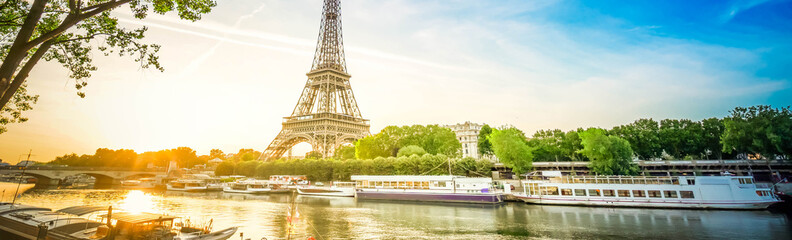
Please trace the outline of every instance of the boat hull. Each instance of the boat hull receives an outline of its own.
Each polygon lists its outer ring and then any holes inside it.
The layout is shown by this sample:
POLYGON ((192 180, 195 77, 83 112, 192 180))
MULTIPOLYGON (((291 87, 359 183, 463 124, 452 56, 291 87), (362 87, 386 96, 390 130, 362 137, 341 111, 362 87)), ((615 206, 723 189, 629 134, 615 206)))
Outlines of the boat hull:
POLYGON ((253 189, 241 190, 235 189, 228 187, 227 187, 223 189, 224 192, 229 193, 233 193, 252 194, 268 194, 272 192, 272 189, 253 189))
POLYGON ((167 189, 167 190, 172 191, 176 191, 195 192, 205 192, 220 191, 224 190, 222 188, 212 187, 194 187, 176 188, 172 187, 168 184, 167 189))
POLYGON ((367 200, 389 200, 412 201, 439 202, 468 203, 496 204, 504 202, 501 194, 478 194, 456 193, 431 193, 409 192, 381 192, 359 191, 355 193, 358 199, 367 200))
POLYGON ((297 188, 298 193, 302 195, 326 196, 341 197, 354 197, 355 195, 354 189, 350 188, 351 189, 330 189, 308 188, 297 188))
POLYGON ((641 200, 619 199, 606 199, 600 198, 582 199, 578 199, 554 197, 540 197, 520 195, 514 195, 519 199, 529 204, 550 205, 592 206, 615 207, 655 208, 676 208, 699 209, 724 209, 747 210, 759 210, 766 209, 771 205, 777 203, 777 201, 743 201, 737 202, 721 201, 717 202, 713 201, 707 202, 703 202, 698 200, 682 201, 661 201, 641 200))
POLYGON ((174 240, 224 240, 229 238, 233 236, 238 229, 238 227, 233 227, 206 234, 196 235, 187 234, 174 237, 174 240))

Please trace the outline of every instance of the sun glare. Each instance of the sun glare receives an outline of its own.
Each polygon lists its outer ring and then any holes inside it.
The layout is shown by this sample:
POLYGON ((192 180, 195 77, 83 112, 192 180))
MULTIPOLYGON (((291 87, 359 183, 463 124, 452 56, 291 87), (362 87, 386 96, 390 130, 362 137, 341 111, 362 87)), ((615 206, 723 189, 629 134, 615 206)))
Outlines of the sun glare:
POLYGON ((155 205, 153 201, 153 196, 145 194, 144 192, 137 190, 133 190, 128 192, 126 196, 122 201, 120 205, 120 208, 125 211, 132 213, 151 212, 155 212, 154 210, 155 205))

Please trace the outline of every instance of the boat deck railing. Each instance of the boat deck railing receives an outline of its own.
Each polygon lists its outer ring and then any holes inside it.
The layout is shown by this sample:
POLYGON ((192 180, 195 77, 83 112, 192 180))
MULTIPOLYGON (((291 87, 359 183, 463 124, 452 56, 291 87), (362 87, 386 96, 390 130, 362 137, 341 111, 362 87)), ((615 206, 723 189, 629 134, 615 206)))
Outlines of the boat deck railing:
MULTIPOLYGON (((675 185, 679 185, 679 177, 663 177, 641 176, 562 176, 548 179, 550 183, 567 183, 590 184, 656 184, 675 185)), ((688 178, 693 179, 693 176, 688 178)))

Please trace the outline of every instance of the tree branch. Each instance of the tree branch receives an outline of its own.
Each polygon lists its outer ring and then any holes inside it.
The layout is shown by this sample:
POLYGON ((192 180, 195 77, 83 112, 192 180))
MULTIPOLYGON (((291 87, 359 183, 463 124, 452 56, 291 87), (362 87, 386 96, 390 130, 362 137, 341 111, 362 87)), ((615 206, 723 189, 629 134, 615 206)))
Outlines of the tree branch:
POLYGON ((0 103, 4 106, 11 98, 16 92, 22 84, 26 79, 33 68, 37 63, 46 53, 49 49, 54 43, 53 41, 47 41, 41 45, 31 57, 25 64, 14 78, 10 85, 3 93, 0 99, 0 103))
POLYGON ((133 0, 117 0, 96 5, 91 7, 88 7, 94 9, 78 15, 71 14, 67 15, 63 22, 59 26, 53 30, 38 37, 38 38, 31 40, 28 44, 29 49, 33 47, 57 36, 61 34, 70 28, 83 20, 96 15, 100 13, 111 9, 130 2, 133 0))

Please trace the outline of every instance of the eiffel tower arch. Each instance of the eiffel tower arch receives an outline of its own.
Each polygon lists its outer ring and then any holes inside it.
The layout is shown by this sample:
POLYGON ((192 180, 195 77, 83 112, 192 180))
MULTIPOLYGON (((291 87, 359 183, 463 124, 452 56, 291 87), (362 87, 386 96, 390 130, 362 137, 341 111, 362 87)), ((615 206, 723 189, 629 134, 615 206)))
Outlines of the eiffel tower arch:
POLYGON ((312 145, 313 151, 319 152, 325 157, 331 157, 336 148, 346 143, 351 143, 369 134, 370 126, 368 120, 362 117, 353 93, 349 80, 351 76, 347 72, 343 46, 340 0, 325 0, 316 50, 311 69, 307 74, 308 79, 300 97, 291 115, 283 119, 281 131, 269 145, 262 156, 266 159, 275 159, 280 157, 295 145, 302 142, 306 142, 312 145))

